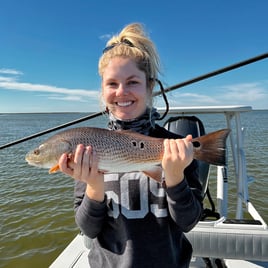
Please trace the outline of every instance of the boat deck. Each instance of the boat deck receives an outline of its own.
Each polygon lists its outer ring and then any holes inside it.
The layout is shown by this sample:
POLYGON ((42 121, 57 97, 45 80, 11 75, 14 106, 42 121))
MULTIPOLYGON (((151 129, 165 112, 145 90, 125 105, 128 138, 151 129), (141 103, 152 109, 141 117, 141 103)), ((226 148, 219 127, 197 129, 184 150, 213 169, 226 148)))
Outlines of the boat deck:
MULTIPOLYGON (((48 268, 63 268, 61 267, 70 268, 89 268, 88 260, 88 256, 89 250, 85 245, 83 236, 79 234, 73 240, 68 246, 48 268)), ((226 259, 225 262, 228 268, 237 268, 241 267, 246 268, 268 268, 268 262, 251 261, 241 260, 230 259, 226 259)), ((206 264, 201 257, 193 257, 189 268, 206 268, 206 264)), ((218 261, 215 258, 214 261, 218 261)))

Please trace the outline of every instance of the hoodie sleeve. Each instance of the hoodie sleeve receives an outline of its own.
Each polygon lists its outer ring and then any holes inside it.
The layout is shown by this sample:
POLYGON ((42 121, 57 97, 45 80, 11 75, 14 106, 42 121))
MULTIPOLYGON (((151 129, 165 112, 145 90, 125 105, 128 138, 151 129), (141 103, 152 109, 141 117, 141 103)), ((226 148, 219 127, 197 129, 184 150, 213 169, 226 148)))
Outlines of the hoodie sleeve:
POLYGON ((191 165, 184 170, 185 177, 183 181, 179 184, 173 187, 170 187, 166 189, 168 205, 170 214, 172 218, 181 229, 184 232, 189 232, 198 222, 202 214, 203 207, 202 206, 201 186, 198 179, 198 174, 196 166, 198 164, 194 160, 191 165))
MULTIPOLYGON (((191 164, 184 170, 184 180, 179 184, 175 186, 166 189, 168 205, 170 214, 172 218, 181 229, 184 232, 188 232, 196 225, 200 218, 202 214, 203 206, 202 202, 203 200, 201 192, 202 192, 202 187, 199 180, 199 168, 197 160, 193 160, 191 164)), ((157 125, 153 132, 152 130, 151 136, 165 138, 170 138, 174 139, 179 138, 183 137, 174 133, 170 132, 164 128, 157 125)))
POLYGON ((106 196, 103 202, 99 202, 91 199, 86 195, 85 196, 86 185, 84 182, 75 182, 74 201, 75 220, 82 233, 91 238, 95 238, 102 229, 103 223, 106 216, 107 215, 106 196))

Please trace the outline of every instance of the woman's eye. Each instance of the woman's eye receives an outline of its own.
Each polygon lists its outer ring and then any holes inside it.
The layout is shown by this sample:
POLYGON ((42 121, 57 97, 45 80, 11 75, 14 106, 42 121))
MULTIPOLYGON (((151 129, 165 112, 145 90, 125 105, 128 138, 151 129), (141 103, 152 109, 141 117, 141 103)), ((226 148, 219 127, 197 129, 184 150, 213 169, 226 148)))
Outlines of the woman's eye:
POLYGON ((133 85, 138 84, 138 81, 132 80, 128 82, 129 85, 133 85))
POLYGON ((118 85, 114 82, 109 82, 107 85, 111 87, 116 87, 118 85))

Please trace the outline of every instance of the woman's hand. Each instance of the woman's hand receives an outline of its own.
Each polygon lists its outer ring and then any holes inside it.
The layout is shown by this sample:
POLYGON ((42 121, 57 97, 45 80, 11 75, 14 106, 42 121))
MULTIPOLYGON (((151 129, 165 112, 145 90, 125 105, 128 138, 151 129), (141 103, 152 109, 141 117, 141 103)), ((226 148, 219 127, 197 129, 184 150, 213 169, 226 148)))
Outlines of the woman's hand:
POLYGON ((177 185, 183 180, 184 176, 184 169, 192 162, 193 158, 193 151, 192 136, 188 135, 185 139, 164 139, 164 155, 162 161, 162 167, 164 171, 165 175, 165 181, 167 187, 171 187, 177 185))
POLYGON ((81 144, 77 146, 74 156, 70 159, 66 153, 62 155, 59 160, 59 166, 61 171, 77 180, 87 183, 86 193, 88 196, 90 198, 100 202, 104 200, 104 175, 98 171, 98 159, 96 154, 90 145, 86 147, 81 144))

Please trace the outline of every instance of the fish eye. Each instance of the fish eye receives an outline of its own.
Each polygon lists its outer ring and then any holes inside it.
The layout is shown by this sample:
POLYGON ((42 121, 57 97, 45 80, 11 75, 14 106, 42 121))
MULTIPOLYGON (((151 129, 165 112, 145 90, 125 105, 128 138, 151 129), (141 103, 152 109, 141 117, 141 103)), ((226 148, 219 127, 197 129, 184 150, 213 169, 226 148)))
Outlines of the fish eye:
POLYGON ((34 152, 35 155, 39 155, 40 154, 40 150, 39 149, 35 149, 34 152))

